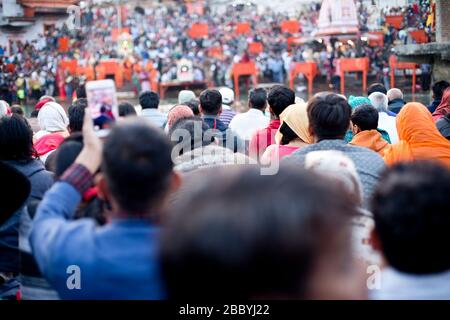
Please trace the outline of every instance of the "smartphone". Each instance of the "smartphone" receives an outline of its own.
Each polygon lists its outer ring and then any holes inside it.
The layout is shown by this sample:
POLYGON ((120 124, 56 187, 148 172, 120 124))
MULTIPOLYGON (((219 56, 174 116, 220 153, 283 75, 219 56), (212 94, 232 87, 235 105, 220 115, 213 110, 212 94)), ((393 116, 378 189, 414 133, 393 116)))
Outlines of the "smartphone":
POLYGON ((105 137, 109 131, 109 129, 118 117, 118 105, 116 89, 114 81, 110 79, 102 80, 92 81, 86 82, 86 92, 88 103, 88 107, 90 110, 94 124, 99 136, 105 137))

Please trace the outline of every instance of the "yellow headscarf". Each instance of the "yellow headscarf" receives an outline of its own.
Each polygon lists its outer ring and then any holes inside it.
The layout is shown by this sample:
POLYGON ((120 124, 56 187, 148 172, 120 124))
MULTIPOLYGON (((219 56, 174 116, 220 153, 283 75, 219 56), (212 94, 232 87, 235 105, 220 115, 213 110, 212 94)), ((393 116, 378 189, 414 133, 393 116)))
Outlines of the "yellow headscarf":
MULTIPOLYGON (((308 144, 314 143, 313 136, 309 132, 309 122, 307 112, 307 103, 298 103, 288 107, 281 113, 280 118, 281 123, 280 128, 284 122, 293 130, 302 141, 308 144)), ((280 144, 283 136, 279 129, 275 136, 276 144, 280 144)))

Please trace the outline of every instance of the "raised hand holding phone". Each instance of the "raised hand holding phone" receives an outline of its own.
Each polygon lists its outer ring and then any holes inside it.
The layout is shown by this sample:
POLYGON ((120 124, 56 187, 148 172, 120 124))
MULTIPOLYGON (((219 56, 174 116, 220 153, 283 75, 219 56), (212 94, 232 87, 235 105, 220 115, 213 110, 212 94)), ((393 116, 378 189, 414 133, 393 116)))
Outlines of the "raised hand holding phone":
POLYGON ((82 132, 83 136, 84 147, 81 152, 78 156, 75 162, 84 166, 93 174, 97 171, 100 166, 102 158, 102 153, 103 143, 97 135, 94 129, 94 125, 92 120, 91 111, 87 108, 85 112, 82 132))

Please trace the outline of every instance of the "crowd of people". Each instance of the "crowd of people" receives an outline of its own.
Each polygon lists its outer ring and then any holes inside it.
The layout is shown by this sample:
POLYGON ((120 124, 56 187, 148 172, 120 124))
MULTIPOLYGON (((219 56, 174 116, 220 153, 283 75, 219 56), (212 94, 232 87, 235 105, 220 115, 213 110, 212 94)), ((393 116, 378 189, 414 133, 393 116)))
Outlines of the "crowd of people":
MULTIPOLYGON (((255 6, 243 6, 240 11, 231 5, 224 14, 219 14, 207 6, 202 15, 189 11, 183 3, 175 5, 161 4, 150 7, 121 7, 119 19, 117 7, 87 2, 81 11, 81 23, 79 27, 70 29, 67 25, 48 29, 34 41, 12 41, 6 46, 0 45, 0 99, 21 105, 35 101, 42 95, 58 95, 62 89, 69 98, 86 79, 72 74, 58 72, 58 62, 67 59, 76 59, 80 66, 96 66, 101 60, 118 58, 126 64, 142 65, 132 76, 136 92, 144 89, 150 71, 144 67, 149 61, 157 71, 157 82, 169 82, 177 78, 177 61, 181 58, 192 60, 194 80, 232 87, 231 68, 234 62, 255 61, 261 77, 270 82, 283 83, 287 81, 292 61, 315 61, 319 67, 319 71, 337 90, 339 85, 337 60, 341 57, 369 57, 373 74, 388 87, 388 58, 395 43, 408 43, 413 41, 407 32, 412 28, 422 28, 423 17, 429 15, 430 5, 412 6, 401 9, 406 11, 404 27, 400 30, 388 25, 380 12, 371 12, 359 0, 358 5, 361 32, 367 31, 367 20, 377 20, 376 24, 384 33, 384 46, 371 46, 362 40, 343 42, 334 37, 327 45, 320 39, 293 46, 294 50, 288 46, 287 39, 292 36, 303 36, 303 40, 317 32, 317 23, 320 10, 320 2, 304 6, 302 10, 282 13, 268 9, 260 13, 255 6), (129 30, 132 49, 125 52, 119 49, 117 39, 112 37, 113 29, 124 28, 129 30), (193 23, 206 23, 209 27, 208 37, 197 39, 190 38, 187 31, 193 23), (282 32, 281 25, 283 20, 297 19, 302 27, 294 34, 282 32), (236 35, 235 28, 238 22, 249 22, 251 26, 249 34, 236 35), (248 53, 249 42, 262 42, 264 50, 257 54, 248 53), (67 50, 59 51, 59 41, 62 37, 70 39, 67 50), (213 47, 220 48, 220 54, 210 54, 213 47)), ((422 89, 428 90, 429 75, 430 69, 424 66, 422 89)))
POLYGON ((6 101, 0 101, 0 164, 2 204, 0 219, 0 298, 5 299, 190 299, 194 298, 297 299, 450 299, 450 260, 445 253, 450 227, 450 214, 447 197, 450 191, 450 83, 441 81, 433 84, 434 100, 429 106, 405 101, 399 88, 386 89, 381 83, 371 84, 366 96, 344 96, 330 92, 320 92, 307 101, 297 98, 294 91, 283 85, 276 85, 268 89, 254 88, 248 94, 248 111, 239 113, 234 110, 234 93, 229 88, 207 89, 197 97, 190 91, 179 91, 179 102, 166 113, 159 111, 160 98, 156 92, 146 91, 139 95, 139 109, 124 101, 118 107, 118 118, 105 138, 97 133, 86 98, 78 97, 66 111, 50 96, 41 97, 31 118, 12 111, 6 101))

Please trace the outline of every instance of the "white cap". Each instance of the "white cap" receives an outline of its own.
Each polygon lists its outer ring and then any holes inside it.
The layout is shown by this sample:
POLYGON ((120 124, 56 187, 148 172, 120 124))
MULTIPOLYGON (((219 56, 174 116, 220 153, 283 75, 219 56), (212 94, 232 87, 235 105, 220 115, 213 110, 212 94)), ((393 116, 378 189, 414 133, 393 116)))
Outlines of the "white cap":
POLYGON ((179 104, 183 104, 188 102, 191 100, 196 98, 195 94, 193 91, 189 90, 181 90, 178 95, 178 102, 179 104))
POLYGON ((235 95, 234 97, 234 92, 232 89, 225 87, 223 87, 219 89, 219 91, 222 97, 222 103, 225 104, 232 104, 234 101, 235 95))

